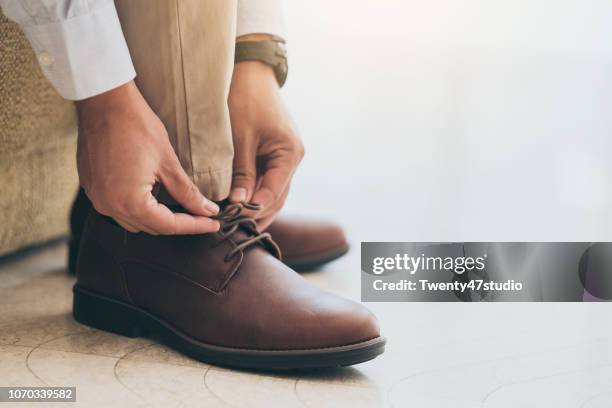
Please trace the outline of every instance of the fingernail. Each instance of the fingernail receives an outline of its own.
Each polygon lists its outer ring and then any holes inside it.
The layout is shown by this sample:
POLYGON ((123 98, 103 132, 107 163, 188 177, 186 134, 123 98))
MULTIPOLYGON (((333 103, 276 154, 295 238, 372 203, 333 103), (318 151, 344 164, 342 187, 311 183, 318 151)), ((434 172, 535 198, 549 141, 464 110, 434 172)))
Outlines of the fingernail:
POLYGON ((206 199, 204 199, 204 205, 205 209, 213 213, 213 214, 217 214, 219 211, 219 206, 215 203, 206 199))
POLYGON ((232 192, 230 198, 232 202, 242 202, 246 201, 247 193, 247 192, 245 188, 234 188, 232 192))

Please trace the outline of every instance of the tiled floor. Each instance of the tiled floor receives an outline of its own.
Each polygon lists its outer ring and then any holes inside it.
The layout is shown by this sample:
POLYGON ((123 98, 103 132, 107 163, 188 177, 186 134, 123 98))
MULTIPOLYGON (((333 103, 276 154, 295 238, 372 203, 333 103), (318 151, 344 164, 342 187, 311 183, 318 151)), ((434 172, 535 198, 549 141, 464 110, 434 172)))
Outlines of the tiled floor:
MULTIPOLYGON (((297 174, 288 203, 288 212, 328 215, 346 225, 354 247, 348 256, 306 278, 331 291, 359 299, 359 241, 611 241, 612 235, 611 139, 612 62, 612 3, 594 0, 585 2, 476 0, 464 3, 450 0, 422 1, 314 0, 306 2, 286 2, 289 29, 290 79, 284 92, 307 147, 307 156, 297 174)), ((70 319, 71 281, 64 272, 64 249, 59 247, 0 268, 0 385, 77 385, 79 406, 149 406, 156 407, 201 406, 350 406, 382 406, 432 408, 612 408, 612 308, 607 304, 371 304, 390 343, 384 356, 354 368, 303 375, 268 375, 233 371, 196 363, 148 340, 124 338, 84 328, 70 319)))
MULTIPOLYGON (((194 406, 373 407, 468 408, 477 407, 500 408, 540 407, 571 408, 607 408, 612 406, 612 325, 608 324, 611 311, 607 304, 371 304, 389 341, 388 351, 376 360, 351 368, 305 374, 266 374, 234 371, 195 362, 148 339, 130 339, 94 330, 75 323, 70 315, 72 281, 63 269, 64 247, 58 246, 0 267, 0 385, 25 386, 48 385, 77 387, 77 406, 175 407, 194 406)), ((308 279, 335 292, 355 298, 358 293, 359 252, 353 250, 347 257, 322 271, 307 274, 308 279)))

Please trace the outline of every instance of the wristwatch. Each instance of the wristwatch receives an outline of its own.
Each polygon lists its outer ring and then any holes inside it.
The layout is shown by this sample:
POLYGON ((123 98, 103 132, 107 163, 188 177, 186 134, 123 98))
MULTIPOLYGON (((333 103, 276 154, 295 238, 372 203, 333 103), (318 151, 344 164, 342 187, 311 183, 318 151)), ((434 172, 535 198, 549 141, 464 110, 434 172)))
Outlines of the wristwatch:
POLYGON ((236 43, 235 52, 235 63, 246 61, 259 61, 271 66, 273 68, 279 87, 282 87, 286 81, 288 73, 288 68, 287 55, 284 40, 277 38, 271 40, 257 41, 242 41, 236 43))

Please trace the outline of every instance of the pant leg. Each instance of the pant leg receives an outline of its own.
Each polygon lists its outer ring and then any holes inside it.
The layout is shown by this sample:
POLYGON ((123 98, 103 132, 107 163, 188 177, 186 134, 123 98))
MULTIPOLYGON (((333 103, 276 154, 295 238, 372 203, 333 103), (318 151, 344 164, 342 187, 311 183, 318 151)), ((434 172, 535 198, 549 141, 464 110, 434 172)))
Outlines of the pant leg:
POLYGON ((231 183, 233 147, 227 101, 233 65, 235 37, 236 9, 236 0, 116 0, 117 11, 136 71, 136 84, 149 104, 165 125, 172 144, 183 167, 206 197, 213 200, 221 200, 228 196, 231 183))

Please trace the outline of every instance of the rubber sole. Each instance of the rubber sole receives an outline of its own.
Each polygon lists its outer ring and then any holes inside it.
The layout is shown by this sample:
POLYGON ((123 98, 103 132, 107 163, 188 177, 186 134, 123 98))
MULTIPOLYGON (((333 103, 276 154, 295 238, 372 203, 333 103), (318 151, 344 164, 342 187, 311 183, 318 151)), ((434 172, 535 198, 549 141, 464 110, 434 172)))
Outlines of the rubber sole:
POLYGON ((325 264, 341 257, 347 253, 349 249, 349 245, 336 249, 310 256, 283 259, 283 263, 298 272, 302 272, 314 270, 325 264))
POLYGON ((153 315, 137 307, 92 292, 74 285, 73 316, 80 323, 99 329, 112 332, 129 337, 152 335, 159 337, 168 346, 193 358, 210 364, 235 368, 263 370, 308 370, 353 365, 373 359, 384 352, 386 340, 380 337, 359 343, 336 347, 296 350, 258 350, 231 348, 204 343, 189 337, 153 315))

